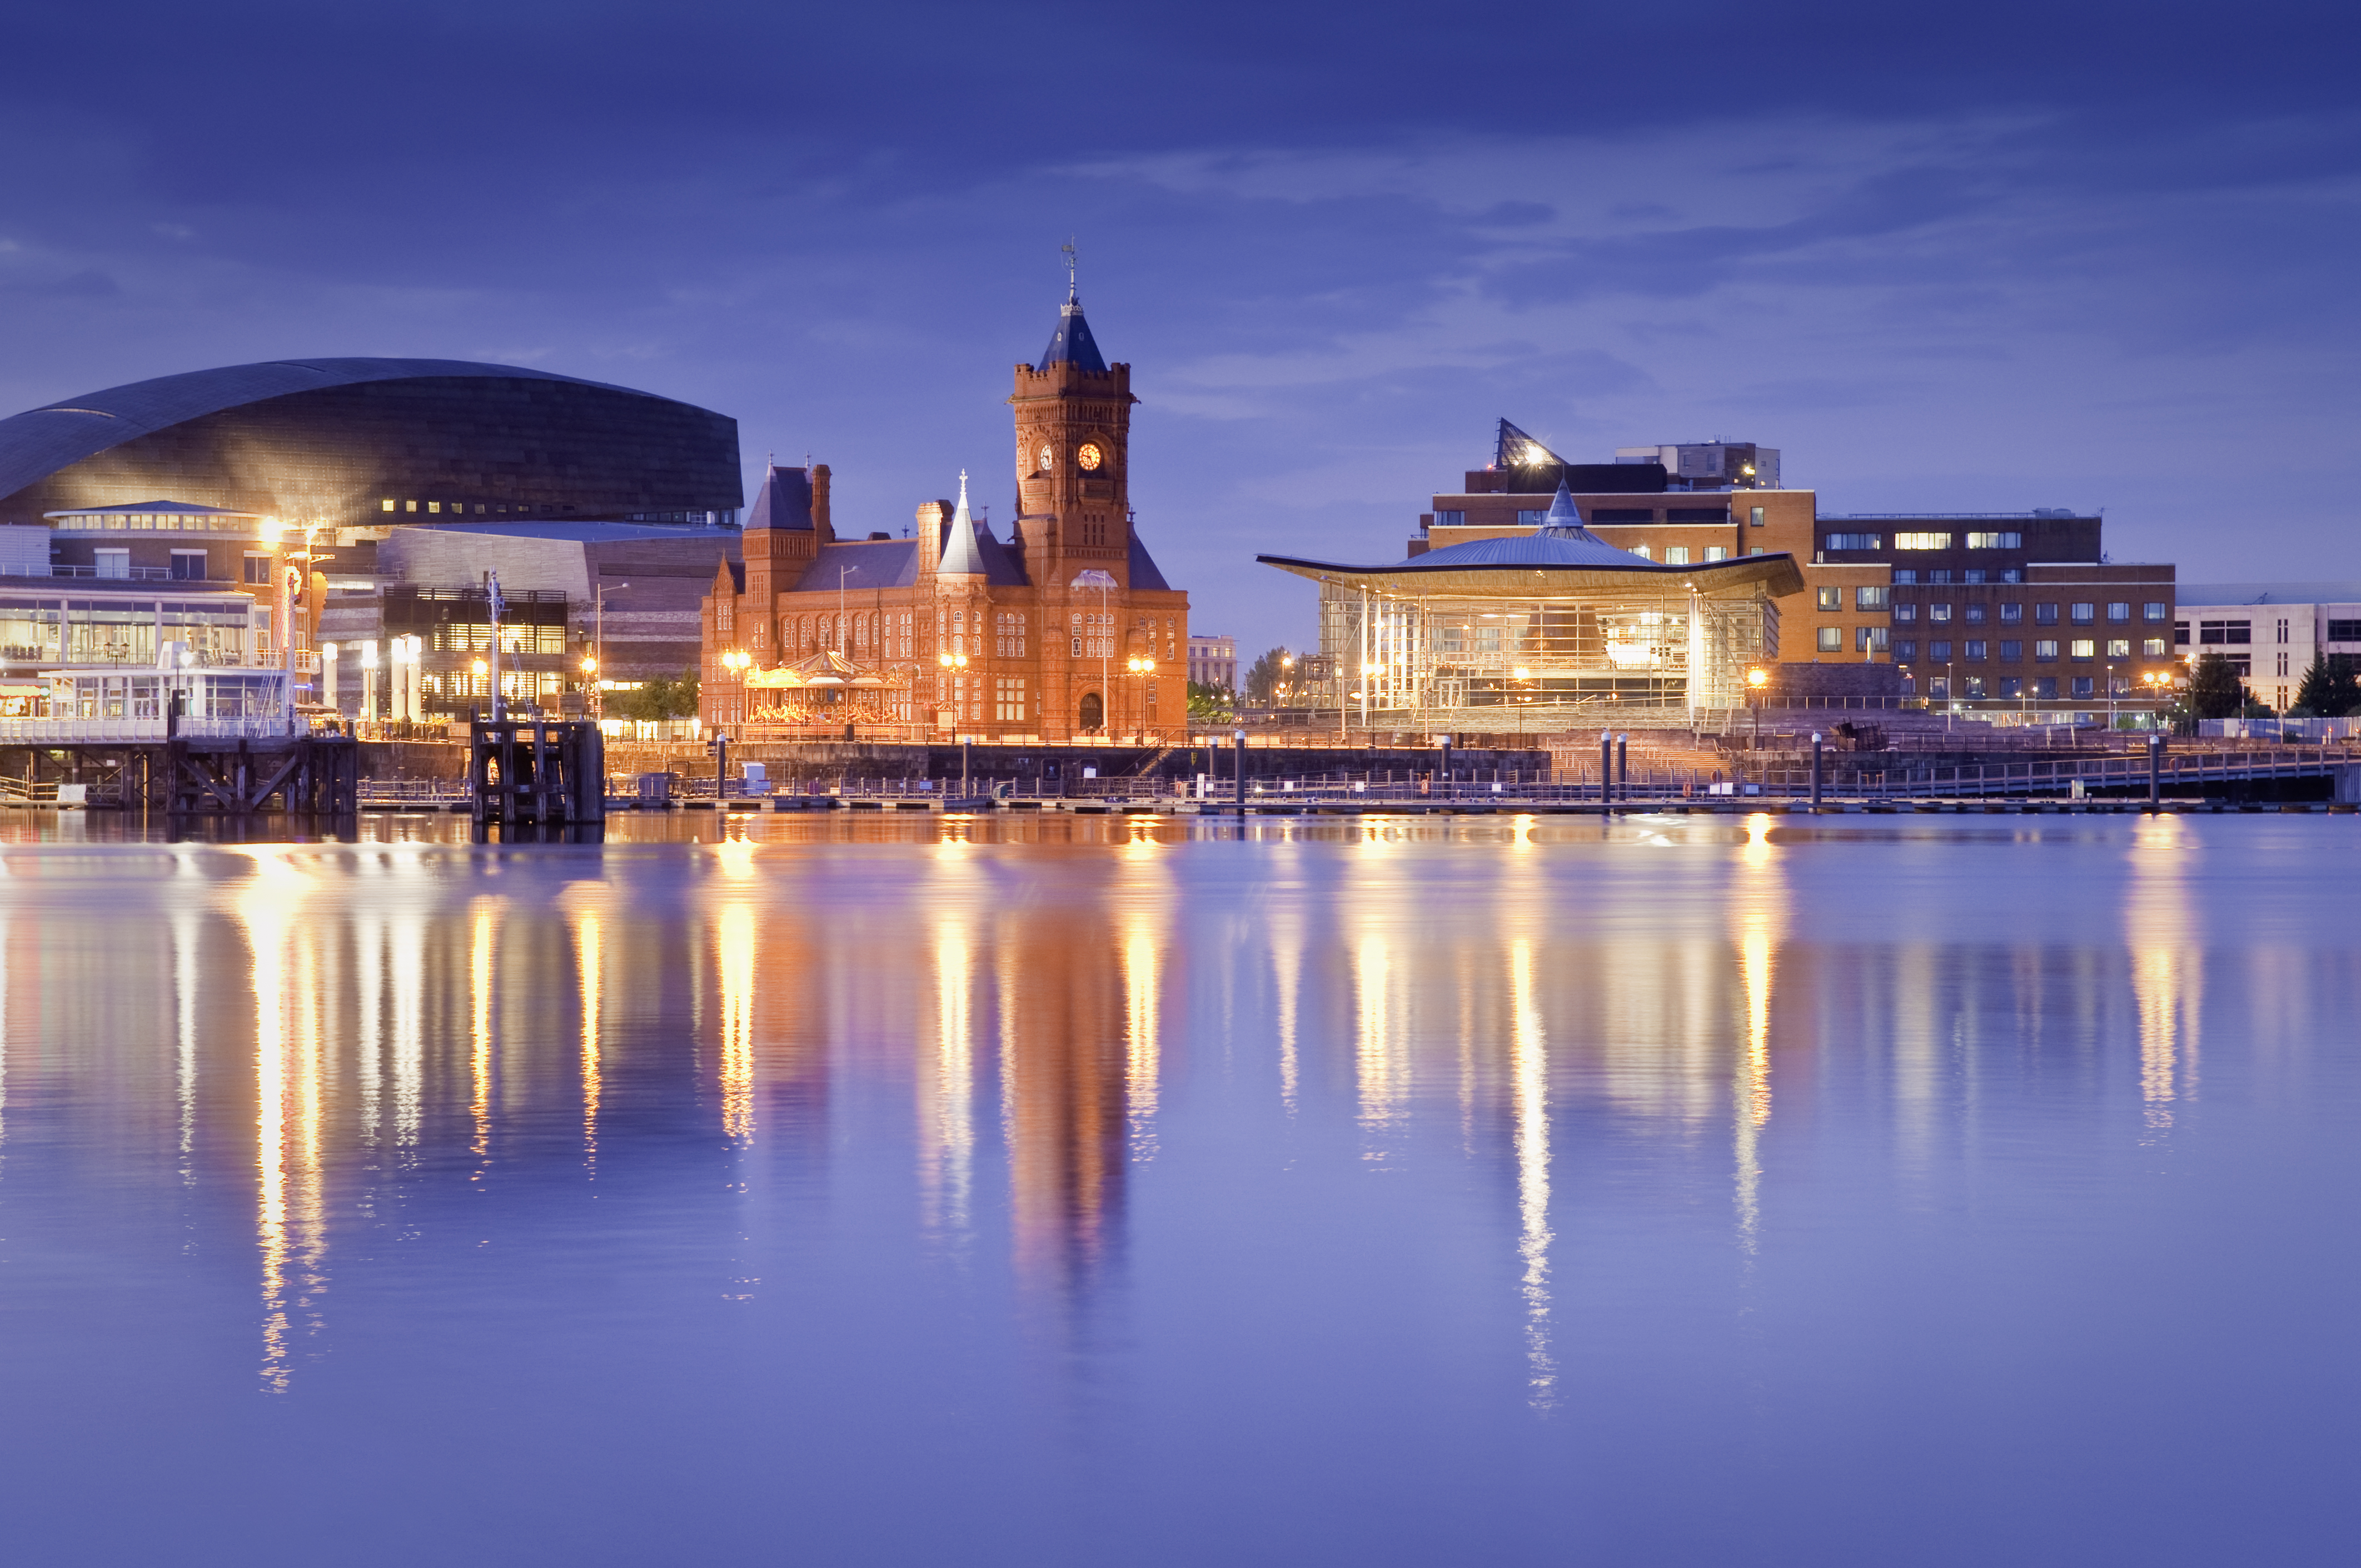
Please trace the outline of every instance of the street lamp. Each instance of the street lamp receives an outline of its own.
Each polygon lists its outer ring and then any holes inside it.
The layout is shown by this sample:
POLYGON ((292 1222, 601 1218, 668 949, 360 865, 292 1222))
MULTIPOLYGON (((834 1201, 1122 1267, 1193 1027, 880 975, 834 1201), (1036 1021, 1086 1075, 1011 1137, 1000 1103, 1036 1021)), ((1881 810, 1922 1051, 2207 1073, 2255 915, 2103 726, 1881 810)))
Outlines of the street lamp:
MULTIPOLYGON (((606 592, 626 590, 632 585, 625 582, 610 585, 602 583, 596 586, 594 597, 594 648, 592 656, 585 667, 595 674, 603 669, 603 598, 606 592)), ((603 701, 604 679, 602 675, 592 683, 592 713, 594 718, 603 719, 603 701)))
POLYGON ((489 667, 484 658, 477 658, 472 661, 470 668, 473 675, 479 683, 487 674, 489 667))
POLYGON ((1145 724, 1145 698, 1147 692, 1147 679, 1152 675, 1156 668, 1156 663, 1152 658, 1136 656, 1127 660, 1127 671, 1131 674, 1142 677, 1142 699, 1140 707, 1140 722, 1136 733, 1144 742, 1145 724))
MULTIPOLYGON (((963 652, 944 652, 938 654, 938 662, 942 670, 954 674, 965 669, 969 663, 969 655, 963 652)), ((954 735, 958 732, 959 722, 962 716, 958 694, 954 688, 951 704, 954 735)))

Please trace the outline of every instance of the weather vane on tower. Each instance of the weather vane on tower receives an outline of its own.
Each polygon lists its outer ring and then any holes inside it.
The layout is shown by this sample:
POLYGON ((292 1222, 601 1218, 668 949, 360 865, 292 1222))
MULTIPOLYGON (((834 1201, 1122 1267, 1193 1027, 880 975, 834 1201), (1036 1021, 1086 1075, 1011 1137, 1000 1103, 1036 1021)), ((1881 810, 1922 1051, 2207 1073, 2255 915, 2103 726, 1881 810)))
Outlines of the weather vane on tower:
POLYGON ((1070 284, 1069 303, 1078 302, 1077 281, 1077 248, 1071 236, 1069 241, 1060 247, 1069 271, 1070 284))

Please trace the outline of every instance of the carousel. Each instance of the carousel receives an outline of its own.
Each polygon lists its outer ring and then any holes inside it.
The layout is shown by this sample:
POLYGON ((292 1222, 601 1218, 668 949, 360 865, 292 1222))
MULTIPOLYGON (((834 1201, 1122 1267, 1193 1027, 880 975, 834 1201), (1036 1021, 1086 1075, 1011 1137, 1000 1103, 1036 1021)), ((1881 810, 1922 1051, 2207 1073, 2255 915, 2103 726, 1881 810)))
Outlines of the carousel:
POLYGON ((823 650, 802 660, 766 670, 746 668, 738 678, 746 694, 745 725, 750 728, 774 728, 815 731, 901 725, 911 723, 913 685, 908 676, 860 664, 833 650, 823 650))

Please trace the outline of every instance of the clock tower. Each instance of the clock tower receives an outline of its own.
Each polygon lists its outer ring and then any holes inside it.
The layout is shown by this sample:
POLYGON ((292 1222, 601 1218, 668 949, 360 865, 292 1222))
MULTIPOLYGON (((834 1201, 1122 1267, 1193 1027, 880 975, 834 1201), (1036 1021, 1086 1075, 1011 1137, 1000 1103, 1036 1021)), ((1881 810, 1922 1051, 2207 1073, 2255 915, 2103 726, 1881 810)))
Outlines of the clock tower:
POLYGON ((1120 589, 1130 587, 1127 453, 1130 366, 1104 361, 1071 284, 1054 334, 1038 364, 1016 366, 1012 399, 1016 449, 1017 526, 1027 577, 1046 592, 1062 592, 1081 572, 1096 569, 1113 577, 1120 589))

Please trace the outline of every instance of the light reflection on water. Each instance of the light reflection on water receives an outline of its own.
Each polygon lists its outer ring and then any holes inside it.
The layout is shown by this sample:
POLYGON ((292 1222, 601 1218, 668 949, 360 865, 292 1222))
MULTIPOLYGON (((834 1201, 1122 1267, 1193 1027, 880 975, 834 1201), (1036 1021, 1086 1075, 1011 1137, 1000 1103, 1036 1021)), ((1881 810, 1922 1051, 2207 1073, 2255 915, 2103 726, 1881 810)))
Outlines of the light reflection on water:
POLYGON ((2361 1299, 2351 1266, 2311 1240, 2356 1195, 2350 1020, 2361 974, 2338 925, 2354 852, 2345 823, 2143 820, 1869 827, 1753 817, 1578 820, 627 820, 603 847, 469 847, 436 819, 370 819, 357 844, 139 845, 89 825, 0 833, 0 1369, 27 1540, 101 1530, 123 1555, 253 1552, 252 1521, 196 1494, 258 1465, 308 1475, 329 1521, 401 1477, 413 1513, 324 1553, 348 1561, 641 1561, 797 1545, 825 1560, 1099 1561, 1110 1538, 1135 1562, 1476 1559, 1507 1552, 1636 1561, 2083 1561, 2108 1543, 2175 1563, 2328 1529, 2329 1512, 2282 1503, 2267 1528, 2202 1501, 2319 1469, 2356 1367, 2340 1324, 2361 1299), (77 1512, 81 1467, 187 1494, 179 1515, 77 1512), (2236 1385, 2164 1399, 2146 1380, 2160 1342, 2181 1368, 2245 1365, 2236 1385), (492 1475, 518 1504, 470 1559, 447 1545, 492 1475), (2234 1280, 2268 1281, 2281 1319, 2264 1345, 2234 1280), (2159 1504, 2154 1477, 2197 1465, 2213 1488, 2159 1504), (915 1464, 935 1483, 925 1506, 886 1507, 915 1464))

